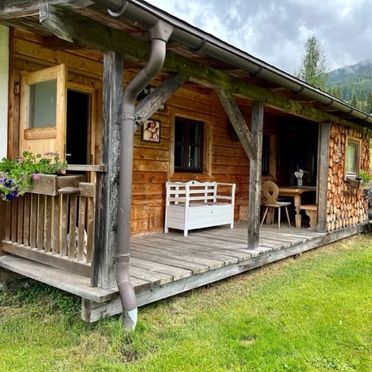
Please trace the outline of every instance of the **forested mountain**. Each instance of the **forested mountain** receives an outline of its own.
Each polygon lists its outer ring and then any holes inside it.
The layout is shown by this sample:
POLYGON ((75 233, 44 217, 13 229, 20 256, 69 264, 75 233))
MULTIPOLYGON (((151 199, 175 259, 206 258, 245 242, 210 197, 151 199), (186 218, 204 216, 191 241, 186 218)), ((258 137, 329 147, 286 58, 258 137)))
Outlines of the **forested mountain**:
POLYGON ((329 72, 328 91, 333 95, 367 112, 372 113, 372 59, 350 66, 348 66, 329 72))

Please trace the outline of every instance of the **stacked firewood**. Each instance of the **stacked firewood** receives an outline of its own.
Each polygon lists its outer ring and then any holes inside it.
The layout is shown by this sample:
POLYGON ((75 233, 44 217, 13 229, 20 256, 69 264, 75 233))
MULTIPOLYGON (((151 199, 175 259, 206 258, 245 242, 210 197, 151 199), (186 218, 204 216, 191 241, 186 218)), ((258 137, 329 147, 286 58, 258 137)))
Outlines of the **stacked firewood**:
POLYGON ((367 135, 357 130, 334 124, 332 124, 330 138, 330 143, 328 179, 327 210, 327 215, 326 219, 327 225, 327 231, 330 231, 355 225, 364 221, 367 219, 367 212, 365 204, 363 201, 363 193, 361 188, 356 184, 351 184, 345 180, 345 160, 347 136, 360 140, 361 144, 360 159, 360 165, 361 169, 367 170, 369 163, 369 145, 367 135))

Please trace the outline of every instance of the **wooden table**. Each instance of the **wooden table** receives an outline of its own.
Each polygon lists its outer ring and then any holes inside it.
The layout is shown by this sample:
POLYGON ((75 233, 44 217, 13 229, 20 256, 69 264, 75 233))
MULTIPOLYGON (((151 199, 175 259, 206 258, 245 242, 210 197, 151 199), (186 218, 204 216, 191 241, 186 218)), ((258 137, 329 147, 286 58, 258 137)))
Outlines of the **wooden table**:
POLYGON ((317 187, 313 186, 304 186, 300 187, 294 186, 287 186, 285 187, 279 187, 279 196, 284 196, 293 197, 294 199, 294 204, 296 212, 295 219, 295 224, 297 228, 301 228, 301 212, 300 208, 301 204, 301 197, 303 193, 310 192, 315 192, 317 187))

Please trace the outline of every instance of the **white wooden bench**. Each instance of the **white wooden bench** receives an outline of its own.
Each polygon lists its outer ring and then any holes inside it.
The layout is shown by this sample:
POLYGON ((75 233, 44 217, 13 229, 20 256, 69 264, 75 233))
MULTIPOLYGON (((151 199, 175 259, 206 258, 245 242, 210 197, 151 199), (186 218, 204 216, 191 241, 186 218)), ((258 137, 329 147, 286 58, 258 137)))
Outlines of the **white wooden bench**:
POLYGON ((229 224, 232 229, 234 222, 235 184, 227 183, 207 182, 190 181, 186 182, 166 182, 166 189, 165 233, 168 233, 169 228, 184 230, 184 236, 187 236, 189 230, 229 224))

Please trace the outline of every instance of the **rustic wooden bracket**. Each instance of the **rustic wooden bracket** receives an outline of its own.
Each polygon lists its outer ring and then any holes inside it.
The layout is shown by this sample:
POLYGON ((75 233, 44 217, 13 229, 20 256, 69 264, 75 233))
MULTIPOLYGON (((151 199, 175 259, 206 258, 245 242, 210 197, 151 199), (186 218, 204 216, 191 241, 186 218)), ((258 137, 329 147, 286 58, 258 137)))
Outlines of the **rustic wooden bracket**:
POLYGON ((238 105, 235 99, 232 94, 222 89, 218 89, 217 92, 219 98, 236 133, 246 153, 251 160, 257 160, 257 147, 252 138, 252 136, 238 105))
POLYGON ((181 73, 172 76, 166 80, 160 85, 153 90, 152 92, 136 105, 135 114, 135 130, 142 126, 144 122, 148 119, 157 111, 162 107, 173 93, 178 89, 188 80, 188 76, 181 73))

